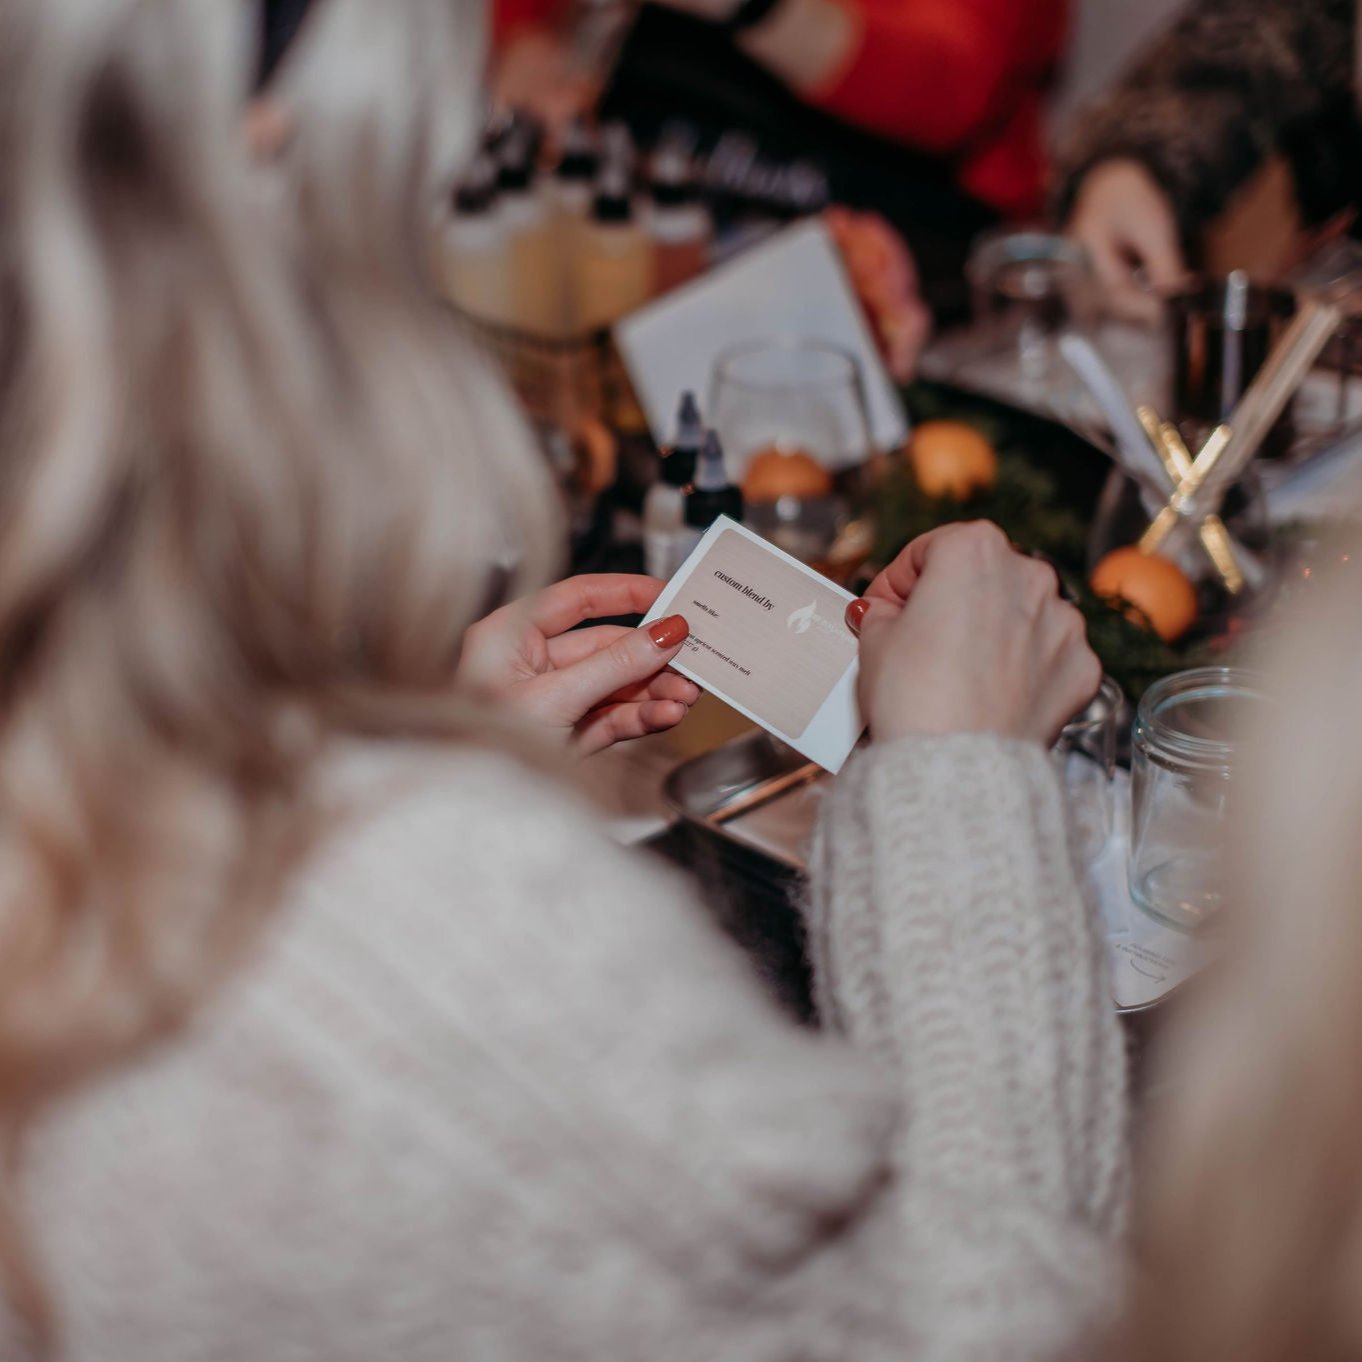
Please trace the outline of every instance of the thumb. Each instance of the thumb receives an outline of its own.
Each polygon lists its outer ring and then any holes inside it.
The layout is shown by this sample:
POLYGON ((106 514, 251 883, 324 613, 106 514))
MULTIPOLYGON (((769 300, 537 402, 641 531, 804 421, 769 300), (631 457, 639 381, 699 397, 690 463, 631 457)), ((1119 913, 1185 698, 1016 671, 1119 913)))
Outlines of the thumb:
POLYGON ((902 612, 902 606, 874 597, 862 597, 850 602, 846 608, 845 621, 849 629, 864 642, 867 634, 875 634, 884 626, 893 622, 902 612))
POLYGON ((622 689, 647 680, 663 669, 679 652, 689 633, 687 622, 682 615, 673 615, 626 633, 607 646, 564 668, 549 672, 533 683, 548 695, 556 718, 564 724, 575 725, 591 710, 622 689))
POLYGON ((861 598, 850 603, 847 609, 846 622, 859 641, 859 651, 863 681, 878 669, 879 663, 891 635, 891 628, 903 613, 903 607, 877 598, 861 598))

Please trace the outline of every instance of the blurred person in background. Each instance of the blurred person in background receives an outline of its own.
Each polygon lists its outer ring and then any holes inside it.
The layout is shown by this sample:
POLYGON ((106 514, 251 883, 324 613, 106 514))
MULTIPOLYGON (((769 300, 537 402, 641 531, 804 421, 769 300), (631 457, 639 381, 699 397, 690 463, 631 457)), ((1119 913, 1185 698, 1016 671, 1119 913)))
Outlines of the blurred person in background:
POLYGON ((1199 237, 1272 156, 1285 160, 1301 225, 1313 229, 1343 214, 1355 219, 1362 149, 1357 110, 1354 0, 1193 0, 1187 12, 1154 43, 1113 91, 1079 118, 1059 161, 1059 213, 1073 235, 1088 247, 1100 278, 1118 308, 1150 316, 1157 307, 1147 291, 1172 288, 1199 259, 1199 237))
MULTIPOLYGON (((1062 795, 1045 745, 1094 691, 1100 669, 1052 575, 988 526, 951 527, 911 545, 854 609, 873 741, 829 792, 820 828, 811 929, 826 1036, 791 1026, 676 876, 611 844, 562 765, 586 691, 542 705, 582 649, 547 589, 562 543, 550 482, 509 400, 429 294, 420 246, 429 195, 471 140, 480 17, 450 0, 326 0, 282 74, 288 196, 258 194, 237 127, 248 67, 241 8, 204 0, 10 0, 0 18, 0 512, 0 839, 0 1124, 7 1148, 0 1216, 0 1355, 153 1362, 276 1357, 447 1362, 452 1358, 858 1359, 1067 1358, 1117 1309, 1126 1190, 1124 1064, 1099 946, 1066 852, 1062 795)), ((647 705, 687 632, 675 617, 606 645, 624 691, 616 703, 647 705)))
POLYGON ((1153 1069, 1159 1098, 1148 1117, 1137 1220, 1142 1271, 1120 1357, 1123 1362, 1330 1362, 1362 1356, 1362 868, 1362 724, 1356 700, 1361 660, 1355 551, 1332 583, 1284 631, 1272 634, 1260 648, 1264 692, 1275 700, 1265 732, 1251 735, 1237 817, 1235 905, 1225 930, 1237 944, 1231 959, 1176 1006, 1153 1069))
MULTIPOLYGON (((881 212, 906 236, 928 286, 957 280, 971 237, 1000 219, 1029 217, 1042 209, 1046 171, 1042 129, 1045 100, 1066 39, 1064 0, 664 0, 641 5, 603 94, 603 112, 625 118, 649 141, 671 120, 683 119, 697 128, 706 147, 729 129, 751 134, 761 155, 775 162, 810 161, 826 172, 836 201, 881 212)), ((494 93, 503 104, 527 106, 556 121, 590 104, 598 92, 573 57, 570 27, 582 11, 563 0, 497 0, 494 93)))

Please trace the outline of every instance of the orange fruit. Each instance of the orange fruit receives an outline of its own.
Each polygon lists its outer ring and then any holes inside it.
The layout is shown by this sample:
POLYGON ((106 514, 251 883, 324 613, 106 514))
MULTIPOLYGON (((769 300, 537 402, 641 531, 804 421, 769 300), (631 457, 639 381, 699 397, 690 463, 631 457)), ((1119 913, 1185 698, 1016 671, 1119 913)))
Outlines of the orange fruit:
POLYGON ((977 492, 988 491, 996 484, 998 467, 996 451, 990 441, 975 428, 962 422, 947 420, 927 421, 915 428, 907 449, 907 458, 919 487, 929 497, 964 501, 977 492))
POLYGON ((1171 643, 1183 636, 1196 620, 1197 600, 1194 585, 1174 563, 1156 554, 1145 554, 1136 547, 1124 547, 1111 551, 1099 562, 1089 581, 1095 594, 1104 599, 1124 602, 1135 609, 1124 612, 1133 622, 1151 627, 1166 642, 1171 643))
POLYGON ((805 451, 781 451, 773 446, 757 452, 749 461, 743 480, 742 488, 745 499, 753 503, 773 502, 787 496, 802 499, 811 499, 829 495, 832 490, 832 479, 828 471, 805 451))

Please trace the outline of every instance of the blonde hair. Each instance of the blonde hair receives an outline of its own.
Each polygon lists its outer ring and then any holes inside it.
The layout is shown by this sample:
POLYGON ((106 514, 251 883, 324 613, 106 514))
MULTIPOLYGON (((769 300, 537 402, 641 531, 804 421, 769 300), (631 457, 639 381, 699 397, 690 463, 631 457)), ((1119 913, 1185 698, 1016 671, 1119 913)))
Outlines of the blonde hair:
POLYGON ((1160 1067, 1163 1093, 1152 1114, 1141 1213, 1145 1277, 1137 1294, 1128 1351, 1150 1362, 1232 1358, 1237 1362, 1325 1362, 1362 1355, 1362 718, 1357 699, 1362 667, 1362 631, 1355 566, 1345 566, 1340 581, 1288 628, 1270 635, 1261 655, 1274 712, 1263 731, 1253 736, 1239 813, 1236 948, 1219 979, 1206 984, 1171 1028, 1160 1067))
MULTIPOLYGON (((482 30, 471 0, 330 0, 309 23, 290 79, 300 128, 291 156, 292 214, 259 193, 237 130, 249 63, 248 6, 216 0, 12 0, 0 9, 0 917, 0 1121, 12 1142, 31 1112, 63 1088, 149 1045, 187 1017, 240 958, 315 829, 319 808, 308 777, 332 734, 474 736, 483 719, 451 685, 463 630, 484 611, 548 575, 561 541, 552 492, 511 402, 425 288, 420 240, 434 184, 470 136, 482 30)), ((41 1298, 12 1215, 0 1226, 0 1263, 21 1309, 41 1324, 41 1298)))

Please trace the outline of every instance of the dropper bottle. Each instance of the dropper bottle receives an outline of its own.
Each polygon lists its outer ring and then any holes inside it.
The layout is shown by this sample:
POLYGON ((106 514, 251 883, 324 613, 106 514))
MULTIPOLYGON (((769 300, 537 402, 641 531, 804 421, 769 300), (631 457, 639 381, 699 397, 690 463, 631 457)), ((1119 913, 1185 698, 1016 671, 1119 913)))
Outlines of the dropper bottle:
POLYGON ((653 243, 653 294, 663 294, 703 272, 708 263, 713 232, 711 217, 700 199, 690 155, 684 145, 672 141, 661 144, 653 156, 650 167, 650 198, 646 226, 653 243))
POLYGON ((488 158, 479 157, 453 192, 452 213, 443 230, 440 274, 444 291, 452 303, 474 317, 504 325, 511 320, 511 276, 507 237, 496 209, 496 167, 488 158))
POLYGON ((590 219, 581 228, 577 281, 580 324, 588 331, 606 327, 646 302, 651 294, 652 274, 651 242, 635 220, 629 178, 621 168, 608 162, 598 182, 590 219))
POLYGON ((535 139, 530 131, 517 132, 514 128, 501 145, 498 180, 499 212, 509 244, 513 324, 518 329, 540 336, 559 334, 563 324, 563 302, 551 214, 535 182, 535 139))
POLYGON ((706 532, 719 516, 726 515, 739 522, 743 521, 744 509, 742 493, 739 487, 728 480, 721 444, 716 433, 710 429, 706 434, 697 467, 693 486, 687 495, 683 514, 684 526, 675 541, 672 573, 678 570, 706 532))
POLYGON ((687 390, 682 396, 677 414, 675 439, 671 449, 663 456, 659 479, 648 490, 643 503, 643 541, 646 573, 665 579, 670 575, 676 540, 683 530, 687 491, 694 478, 704 435, 699 408, 693 393, 687 390))
POLYGON ((562 155, 551 178, 549 187, 555 219, 559 293, 562 301, 564 334, 575 335, 582 331, 579 278, 584 226, 591 213, 600 161, 594 137, 584 121, 578 117, 570 124, 565 135, 562 155))
POLYGON ((580 220, 590 213, 594 196, 593 187, 600 165, 600 159, 592 133, 582 118, 575 118, 569 125, 564 136, 562 153, 552 176, 552 194, 559 217, 580 220))

